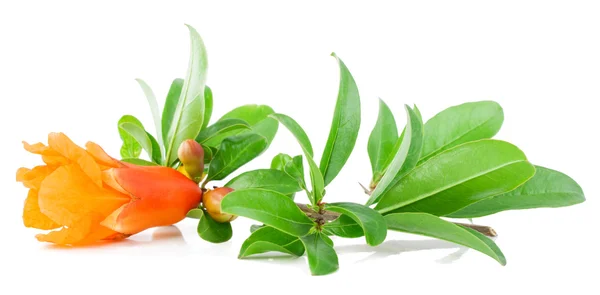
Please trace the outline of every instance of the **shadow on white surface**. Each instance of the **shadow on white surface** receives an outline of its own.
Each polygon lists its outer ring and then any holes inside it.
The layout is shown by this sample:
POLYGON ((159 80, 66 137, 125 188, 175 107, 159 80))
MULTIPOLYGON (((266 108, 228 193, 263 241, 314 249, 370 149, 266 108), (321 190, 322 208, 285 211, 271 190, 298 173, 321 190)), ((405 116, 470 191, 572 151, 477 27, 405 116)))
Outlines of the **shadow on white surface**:
POLYGON ((153 230, 149 240, 141 240, 136 237, 126 239, 118 241, 105 241, 87 245, 65 246, 50 244, 46 245, 45 248, 55 250, 91 249, 97 248, 101 248, 105 249, 110 248, 120 248, 137 247, 141 245, 166 246, 185 246, 187 244, 180 229, 176 226, 172 225, 173 226, 158 227, 153 230))
POLYGON ((468 250, 468 248, 452 243, 441 240, 389 240, 376 247, 372 247, 366 244, 341 246, 335 248, 339 254, 350 253, 368 253, 372 252, 372 254, 356 262, 357 263, 362 263, 373 260, 379 260, 387 258, 391 256, 409 252, 429 250, 448 249, 458 249, 458 250, 440 259, 436 260, 436 262, 444 264, 452 263, 460 259, 468 250))

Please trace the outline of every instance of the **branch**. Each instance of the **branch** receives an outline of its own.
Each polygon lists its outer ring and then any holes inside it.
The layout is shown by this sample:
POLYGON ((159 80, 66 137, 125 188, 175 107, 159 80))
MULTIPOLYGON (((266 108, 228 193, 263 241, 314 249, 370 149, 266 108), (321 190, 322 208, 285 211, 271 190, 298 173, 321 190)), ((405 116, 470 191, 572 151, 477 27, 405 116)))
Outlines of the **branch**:
MULTIPOLYGON (((340 213, 324 210, 317 212, 309 207, 305 204, 300 204, 298 203, 296 204, 308 217, 313 219, 320 224, 324 224, 328 222, 332 221, 336 219, 341 215, 340 213)), ((488 226, 470 224, 458 223, 454 223, 454 224, 469 228, 479 232, 489 237, 496 237, 497 235, 496 231, 492 228, 488 226)))

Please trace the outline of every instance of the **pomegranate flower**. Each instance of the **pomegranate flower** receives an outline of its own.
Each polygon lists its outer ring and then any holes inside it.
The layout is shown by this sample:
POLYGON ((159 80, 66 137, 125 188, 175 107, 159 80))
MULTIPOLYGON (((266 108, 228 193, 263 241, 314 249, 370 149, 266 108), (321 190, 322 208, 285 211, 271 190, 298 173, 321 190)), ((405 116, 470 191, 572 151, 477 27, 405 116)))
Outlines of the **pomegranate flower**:
POLYGON ((23 218, 25 226, 46 230, 59 229, 48 233, 35 235, 39 241, 67 245, 86 244, 104 240, 119 240, 152 227, 170 225, 182 220, 189 210, 197 207, 202 197, 202 191, 196 183, 175 170, 167 167, 153 166, 140 166, 119 161, 111 157, 97 144, 88 141, 85 149, 78 146, 62 133, 51 133, 48 137, 48 146, 41 143, 31 145, 24 142, 24 148, 32 153, 41 155, 45 164, 31 169, 21 167, 17 172, 17 180, 30 190, 24 205, 23 218))

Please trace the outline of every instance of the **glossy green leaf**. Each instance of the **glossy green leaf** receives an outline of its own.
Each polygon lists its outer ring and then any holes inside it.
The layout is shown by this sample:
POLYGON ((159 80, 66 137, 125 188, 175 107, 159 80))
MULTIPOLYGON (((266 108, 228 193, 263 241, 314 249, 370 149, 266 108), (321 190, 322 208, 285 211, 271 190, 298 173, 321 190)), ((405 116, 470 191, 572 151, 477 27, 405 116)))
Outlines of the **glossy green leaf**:
POLYGON ((212 180, 220 180, 226 177, 231 173, 258 156, 266 149, 268 144, 266 139, 261 135, 253 133, 247 133, 229 137, 222 141, 218 150, 210 164, 208 172, 207 181, 212 180))
POLYGON ((339 203, 332 203, 326 204, 325 209, 331 211, 340 213, 353 219, 362 228, 366 238, 367 244, 374 246, 381 244, 385 240, 387 233, 387 229, 385 220, 381 214, 374 210, 366 206, 360 204, 345 202, 341 202, 339 203))
POLYGON ((203 124, 201 130, 207 127, 210 121, 212 115, 213 109, 213 95, 211 87, 205 86, 204 94, 205 104, 205 108, 203 120, 203 124))
POLYGON ((399 149, 393 159, 383 176, 372 192, 366 205, 371 205, 380 201, 383 196, 414 168, 419 160, 422 146, 423 136, 423 124, 419 116, 409 107, 405 106, 407 114, 407 122, 399 149))
POLYGON ((251 104, 238 107, 229 112, 220 118, 217 122, 229 119, 237 119, 245 121, 250 126, 251 130, 237 129, 222 133, 210 139, 210 140, 205 143, 210 146, 217 146, 227 137, 244 133, 253 132, 264 136, 270 144, 275 136, 278 128, 278 123, 273 119, 268 117, 269 115, 275 113, 271 107, 264 105, 259 105, 251 104))
POLYGON ((202 218, 204 214, 204 210, 200 208, 193 208, 195 209, 191 209, 186 215, 186 217, 196 219, 200 219, 202 218))
POLYGON ((125 122, 121 124, 120 123, 119 128, 131 136, 147 153, 150 158, 154 160, 153 154, 154 150, 153 142, 150 137, 149 134, 145 131, 143 127, 134 123, 129 122, 125 122))
MULTIPOLYGON (((297 181, 296 177, 289 173, 285 171, 285 168, 287 163, 293 161, 292 157, 286 154, 280 153, 273 158, 271 164, 271 169, 275 169, 281 171, 282 171, 287 174, 295 180, 297 181)), ((287 194, 287 196, 294 200, 295 196, 295 192, 293 193, 287 194)), ((299 181, 298 185, 301 189, 305 189, 305 185, 304 187, 299 181)))
POLYGON ((299 257, 304 254, 304 247, 299 238, 288 234, 269 226, 265 226, 253 231, 249 238, 244 241, 239 253, 238 258, 244 258, 252 255, 270 252, 279 252, 288 254, 299 257))
MULTIPOLYGON (((141 79, 136 79, 141 88, 145 95, 151 111, 154 123, 155 123, 155 127, 157 138, 162 139, 163 137, 162 133, 161 116, 155 94, 147 83, 141 79)), ((162 155, 162 151, 164 148, 161 140, 160 144, 158 141, 157 143, 159 147, 160 154, 162 155)))
POLYGON ((149 138, 152 145, 152 153, 151 157, 152 161, 158 164, 162 163, 162 155, 159 143, 158 142, 150 133, 146 132, 148 137, 149 138))
POLYGON ((251 188, 258 188, 276 191, 277 192, 288 195, 302 190, 297 181, 289 175, 283 171, 272 169, 259 169, 242 173, 228 182, 225 186, 237 190, 251 188))
POLYGON ((147 161, 142 159, 134 158, 124 158, 126 159, 122 159, 121 161, 141 166, 158 166, 158 164, 153 162, 147 161))
POLYGON ((312 187, 312 192, 310 195, 311 204, 317 204, 322 198, 324 194, 324 190, 325 186, 323 176, 312 156, 313 155, 312 146, 308 137, 302 128, 295 120, 288 116, 283 114, 272 114, 271 116, 285 126, 295 137, 299 143, 304 153, 310 168, 310 175, 312 187))
POLYGON ((120 154, 122 158, 137 158, 141 155, 142 147, 134 137, 124 130, 121 126, 121 124, 126 123, 130 123, 138 126, 143 129, 142 123, 135 117, 131 115, 123 115, 118 122, 118 128, 119 134, 123 142, 120 150, 120 154))
POLYGON ((337 100, 332 123, 328 139, 320 163, 320 169, 324 179, 325 186, 331 182, 338 174, 347 161, 351 154, 357 139, 360 125, 361 117, 360 96, 354 79, 346 66, 338 56, 332 53, 338 62, 340 70, 340 80, 337 100))
POLYGON ((271 114, 270 116, 278 121, 286 127, 294 136, 297 140, 303 150, 308 156, 313 157, 313 150, 312 145, 308 136, 301 126, 292 118, 284 114, 271 114))
POLYGON ((216 148, 203 145, 202 146, 204 151, 204 155, 205 171, 207 168, 206 164, 208 164, 211 162, 218 150, 216 148))
POLYGON ((282 153, 280 153, 273 158, 270 165, 271 169, 275 169, 277 170, 284 171, 284 169, 287 163, 288 162, 292 160, 292 157, 286 154, 282 153))
POLYGON ((464 144, 443 152, 414 169, 398 182, 384 194, 375 208, 381 213, 398 212, 424 212, 439 216, 447 215, 478 201, 513 190, 524 183, 534 175, 535 169, 527 160, 523 152, 510 143, 496 140, 483 140, 464 144))
POLYGON ((535 176, 521 186, 512 191, 486 199, 482 200, 449 215, 450 217, 463 218, 471 218, 484 216, 508 210, 514 210, 538 208, 552 208, 568 206, 581 203, 585 201, 584 193, 579 185, 570 177, 560 172, 546 168, 536 166, 536 171, 535 176))
MULTIPOLYGON (((205 213, 203 210, 199 209, 202 212, 195 211, 191 214, 198 214, 202 213, 198 224, 197 231, 200 237, 205 240, 209 242, 216 243, 221 243, 226 242, 230 240, 232 236, 232 228, 229 222, 220 223, 214 220, 210 215, 205 213)), ((190 212, 187 213, 190 215, 190 212)))
POLYGON ((423 148, 421 162, 425 161, 445 150, 464 143, 477 140, 492 138, 501 128, 504 118, 503 110, 498 103, 491 101, 480 101, 467 103, 451 107, 439 113, 425 123, 423 148))
POLYGON ((292 200, 283 194, 274 191, 262 189, 244 189, 234 191, 228 194, 223 200, 221 204, 222 211, 231 214, 242 216, 253 219, 280 230, 294 236, 302 236, 307 235, 315 223, 305 215, 292 200))
POLYGON ((379 102, 379 112, 377 121, 370 135, 368 142, 368 153, 372 169, 373 177, 372 182, 376 183, 380 180, 387 167, 387 159, 393 152, 394 147, 398 138, 398 132, 395 120, 393 114, 384 101, 380 99, 379 102))
POLYGON ((177 78, 173 80, 168 93, 166 99, 164 106, 161 120, 162 130, 162 139, 165 146, 168 142, 168 134, 172 124, 173 119, 179 100, 183 86, 185 80, 177 78))
POLYGON ((421 235, 448 241, 471 248, 489 256, 496 260, 502 265, 506 265, 506 260, 503 254, 493 241, 480 233, 474 230, 457 225, 430 214, 422 213, 397 213, 384 216, 388 227, 391 230, 421 235))
POLYGON ((339 267, 337 254, 331 244, 331 240, 326 235, 317 232, 300 238, 307 252, 308 260, 312 275, 326 275, 337 271, 339 267))
POLYGON ((339 215, 341 216, 329 223, 325 224, 324 229, 332 234, 340 237, 349 238, 358 238, 364 236, 364 232, 362 227, 352 218, 346 215, 339 215))
POLYGON ((226 119, 217 122, 214 124, 201 131, 196 138, 196 141, 202 144, 206 144, 214 138, 222 134, 228 133, 230 131, 234 130, 243 129, 250 130, 251 128, 249 124, 244 121, 240 119, 226 119))
POLYGON ((284 168, 285 172, 296 180, 301 188, 306 190, 306 185, 304 177, 304 169, 302 157, 303 156, 299 155, 294 157, 291 161, 288 161, 284 168))
POLYGON ((203 42, 200 36, 196 30, 188 25, 188 28, 190 32, 191 48, 190 60, 188 69, 177 105, 173 117, 172 123, 167 136, 168 142, 166 145, 166 164, 170 165, 177 160, 177 151, 181 143, 186 140, 196 138, 201 129, 204 122, 205 104, 204 94, 206 81, 207 61, 206 50, 203 42))

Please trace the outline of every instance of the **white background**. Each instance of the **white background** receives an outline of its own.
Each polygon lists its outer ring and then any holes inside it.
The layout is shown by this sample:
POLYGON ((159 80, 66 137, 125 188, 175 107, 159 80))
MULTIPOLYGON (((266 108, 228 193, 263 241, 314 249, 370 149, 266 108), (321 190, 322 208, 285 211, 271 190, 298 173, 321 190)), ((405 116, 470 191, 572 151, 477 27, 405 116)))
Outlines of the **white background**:
MULTIPOLYGON (((600 8, 597 1, 454 1, 395 1, 358 4, 348 1, 299 1, 295 4, 282 1, 170 1, 162 6, 145 1, 73 1, 2 1, 0 5, 0 54, 1 186, 0 294, 253 294, 259 290, 264 293, 337 294, 343 290, 368 294, 396 293, 525 294, 597 294, 598 164, 598 113, 596 105, 600 97, 600 8), (588 201, 570 208, 506 212, 476 220, 478 224, 492 225, 500 233, 497 242, 509 261, 505 268, 481 253, 417 236, 392 234, 383 245, 373 248, 363 246, 365 240, 335 240, 340 259, 340 271, 327 277, 311 277, 305 259, 237 260, 237 252, 252 222, 241 218, 234 223, 234 239, 222 245, 212 245, 197 238, 194 220, 185 220, 173 228, 146 231, 125 242, 101 247, 65 249, 38 243, 34 238, 35 231, 23 227, 20 214, 27 190, 13 180, 18 166, 34 167, 41 159, 22 151, 21 140, 45 142, 48 131, 63 131, 80 145, 91 139, 105 147, 110 154, 118 156, 120 142, 115 125, 121 114, 135 114, 152 131, 151 117, 143 95, 133 78, 144 78, 163 100, 172 79, 184 75, 187 65, 189 42, 185 22, 197 28, 209 49, 209 83, 215 95, 215 119, 236 106, 249 103, 267 104, 302 123, 319 156, 327 137, 338 86, 338 67, 330 54, 333 50, 346 62, 359 86, 363 107, 362 126, 353 157, 328 190, 327 201, 365 201, 357 182, 367 183, 371 173, 365 145, 377 114, 378 96, 387 101, 401 123, 405 120, 402 105, 416 103, 426 119, 448 106, 476 100, 497 100, 505 109, 505 124, 497 138, 508 140, 524 150, 532 162, 568 173, 583 187, 588 201)), ((277 152, 300 154, 300 150, 288 132, 281 128, 270 150, 243 169, 265 168, 277 152)))

